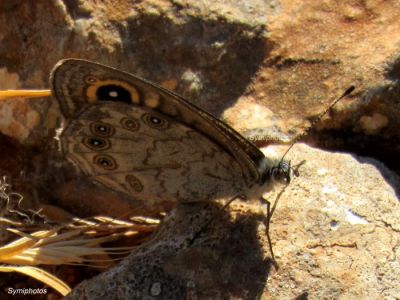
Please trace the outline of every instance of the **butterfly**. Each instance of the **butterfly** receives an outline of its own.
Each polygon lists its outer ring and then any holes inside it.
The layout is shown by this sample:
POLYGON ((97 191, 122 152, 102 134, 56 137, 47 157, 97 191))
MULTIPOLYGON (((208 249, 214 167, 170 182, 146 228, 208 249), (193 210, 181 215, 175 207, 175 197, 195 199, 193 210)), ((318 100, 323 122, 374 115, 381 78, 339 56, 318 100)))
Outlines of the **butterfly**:
POLYGON ((53 96, 58 102, 66 123, 60 137, 61 150, 64 156, 93 181, 115 191, 120 192, 150 205, 166 200, 179 203, 186 202, 212 201, 224 198, 234 198, 239 195, 251 195, 266 183, 278 181, 289 183, 293 175, 293 169, 288 162, 281 160, 269 159, 253 144, 228 125, 175 93, 137 76, 108 66, 80 59, 66 59, 57 63, 51 73, 50 82, 53 96))
MULTIPOLYGON (((299 176, 297 170, 301 163, 295 168, 283 159, 295 143, 289 147, 281 159, 269 159, 254 145, 225 123, 175 93, 137 76, 93 62, 77 59, 66 59, 57 63, 51 73, 50 79, 53 96, 58 102, 65 120, 65 125, 59 138, 62 158, 66 158, 74 164, 77 170, 93 181, 114 191, 122 193, 149 206, 156 205, 164 201, 172 201, 173 203, 210 201, 230 197, 225 207, 236 198, 250 198, 251 194, 267 202, 266 232, 273 262, 274 258, 269 232, 269 223, 283 189, 276 199, 272 208, 269 201, 261 196, 265 184, 277 182, 289 183, 294 175, 299 176)), ((22 90, 24 91, 2 91, 0 97, 35 97, 48 96, 49 91, 22 90)), ((312 122, 311 128, 340 100, 355 89, 351 86, 312 122)), ((307 130, 294 140, 296 141, 306 134, 307 130)))

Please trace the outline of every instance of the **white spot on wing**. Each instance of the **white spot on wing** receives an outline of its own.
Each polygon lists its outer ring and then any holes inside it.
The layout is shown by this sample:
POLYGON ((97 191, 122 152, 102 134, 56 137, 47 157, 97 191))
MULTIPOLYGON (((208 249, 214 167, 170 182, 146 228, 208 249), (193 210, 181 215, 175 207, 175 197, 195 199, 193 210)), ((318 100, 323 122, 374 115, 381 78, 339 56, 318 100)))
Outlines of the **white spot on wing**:
POLYGON ((110 91, 109 94, 110 97, 114 98, 118 97, 118 92, 116 91, 110 91))

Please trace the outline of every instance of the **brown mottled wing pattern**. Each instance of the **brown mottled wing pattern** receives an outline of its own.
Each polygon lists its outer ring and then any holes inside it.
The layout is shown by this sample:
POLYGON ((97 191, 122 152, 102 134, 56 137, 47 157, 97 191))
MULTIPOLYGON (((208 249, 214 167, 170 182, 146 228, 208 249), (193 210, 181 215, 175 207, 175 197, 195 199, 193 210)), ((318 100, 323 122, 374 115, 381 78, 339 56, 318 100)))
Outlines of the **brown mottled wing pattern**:
POLYGON ((51 83, 54 96, 59 101, 63 114, 68 119, 76 119, 81 110, 85 110, 87 105, 99 101, 96 89, 100 84, 120 86, 130 95, 129 102, 135 106, 155 110, 180 122, 207 136, 233 156, 240 166, 247 186, 261 182, 261 175, 265 166, 265 157, 259 149, 226 124, 172 92, 146 80, 125 72, 99 64, 83 60, 73 59, 59 61, 53 70, 51 77, 51 83))
POLYGON ((161 201, 178 201, 182 202, 212 200, 227 196, 231 197, 246 187, 240 172, 240 166, 233 157, 222 148, 195 130, 166 116, 145 107, 139 107, 122 103, 106 102, 87 106, 79 114, 76 118, 70 120, 61 137, 62 147, 67 157, 96 182, 100 182, 104 185, 117 191, 129 194, 139 200, 151 201, 155 203, 161 201))

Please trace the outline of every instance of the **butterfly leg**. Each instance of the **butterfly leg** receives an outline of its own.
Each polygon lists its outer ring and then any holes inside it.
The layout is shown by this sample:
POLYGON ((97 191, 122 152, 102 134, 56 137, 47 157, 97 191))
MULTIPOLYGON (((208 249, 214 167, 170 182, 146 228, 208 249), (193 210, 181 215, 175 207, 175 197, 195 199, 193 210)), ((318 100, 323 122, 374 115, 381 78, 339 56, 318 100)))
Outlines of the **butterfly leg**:
POLYGON ((272 241, 270 235, 270 225, 271 219, 276 208, 279 200, 285 190, 287 186, 285 186, 279 193, 276 198, 273 205, 271 207, 271 202, 262 196, 259 201, 266 203, 267 207, 267 212, 265 220, 266 234, 271 255, 272 260, 276 269, 280 268, 279 267, 275 259, 275 258, 272 245, 272 241))
POLYGON ((266 199, 267 198, 261 197, 261 201, 266 203, 267 207, 267 212, 264 224, 265 224, 266 229, 266 233, 269 249, 269 250, 271 254, 272 261, 276 269, 278 269, 278 265, 275 259, 275 258, 273 250, 272 243, 270 235, 270 223, 273 212, 275 205, 275 203, 271 211, 271 202, 266 199))
POLYGON ((228 201, 222 208, 222 210, 225 210, 234 200, 238 199, 245 200, 246 198, 246 196, 244 195, 237 195, 233 197, 229 200, 228 201))
MULTIPOLYGON (((272 216, 276 209, 279 200, 286 189, 287 185, 279 192, 279 193, 276 198, 271 208, 271 202, 262 196, 260 200, 265 203, 266 203, 267 207, 267 212, 265 220, 266 234, 272 259, 276 268, 278 269, 278 265, 276 262, 273 250, 272 245, 270 234, 270 224, 272 216)), ((293 167, 293 172, 296 177, 300 176, 299 172, 299 168, 307 161, 304 160, 300 162, 300 163, 293 167)))
MULTIPOLYGON (((279 199, 283 193, 286 187, 278 194, 278 195, 272 207, 271 206, 271 202, 266 199, 267 198, 261 197, 261 202, 265 202, 267 206, 267 214, 265 219, 266 233, 268 243, 273 263, 276 269, 280 268, 279 267, 275 259, 274 252, 273 253, 272 243, 270 235, 270 222, 273 214, 275 210, 279 199)), ((243 195, 237 195, 229 200, 223 207, 222 210, 226 209, 234 200, 239 199, 244 200, 247 198, 243 195)))

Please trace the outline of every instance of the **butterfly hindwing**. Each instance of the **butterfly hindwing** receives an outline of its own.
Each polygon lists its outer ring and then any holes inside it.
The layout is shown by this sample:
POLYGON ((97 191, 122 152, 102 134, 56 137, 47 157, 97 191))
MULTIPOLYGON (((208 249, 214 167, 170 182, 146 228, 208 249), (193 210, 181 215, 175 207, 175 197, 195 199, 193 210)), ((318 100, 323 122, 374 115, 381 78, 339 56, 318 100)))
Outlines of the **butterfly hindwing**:
POLYGON ((60 138, 65 156, 74 163, 84 173, 95 181, 100 183, 116 191, 126 193, 138 200, 158 202, 163 201, 200 201, 217 199, 223 197, 232 197, 246 187, 240 171, 240 166, 233 157, 217 144, 208 139, 204 135, 189 127, 166 116, 147 108, 112 102, 104 102, 94 105, 90 105, 80 111, 76 118, 69 121, 60 138))

